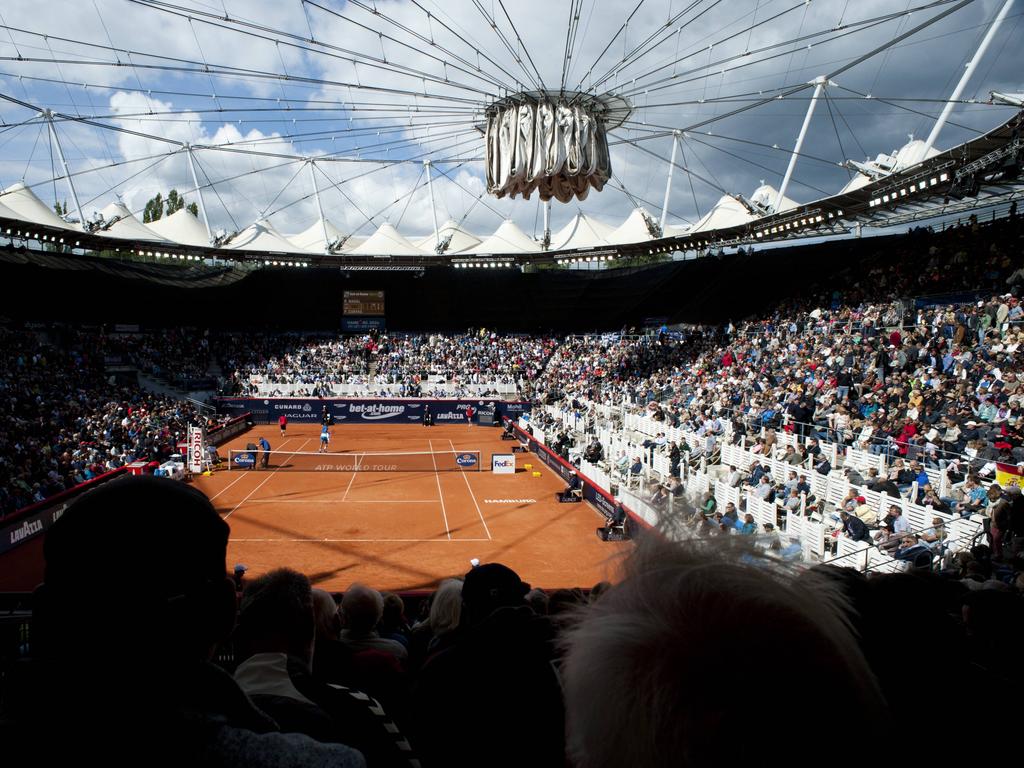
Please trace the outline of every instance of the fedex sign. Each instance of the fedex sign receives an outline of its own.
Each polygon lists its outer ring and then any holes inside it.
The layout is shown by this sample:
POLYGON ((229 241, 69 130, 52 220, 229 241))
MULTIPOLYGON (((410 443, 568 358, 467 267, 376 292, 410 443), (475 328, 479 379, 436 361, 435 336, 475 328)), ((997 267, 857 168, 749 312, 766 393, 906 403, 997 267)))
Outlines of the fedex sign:
POLYGON ((515 474, 516 469, 515 454, 492 454, 492 473, 497 474, 515 474))

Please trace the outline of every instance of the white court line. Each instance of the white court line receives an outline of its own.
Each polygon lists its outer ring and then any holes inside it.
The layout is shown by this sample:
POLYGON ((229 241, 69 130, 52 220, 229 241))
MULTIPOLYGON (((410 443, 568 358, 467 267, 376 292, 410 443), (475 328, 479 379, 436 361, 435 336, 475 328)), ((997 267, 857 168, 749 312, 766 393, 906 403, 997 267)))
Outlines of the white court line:
POLYGON ((331 503, 338 504, 342 503, 365 504, 385 504, 408 503, 437 503, 437 499, 423 500, 355 500, 348 502, 342 499, 254 499, 248 502, 251 504, 257 503, 280 504, 278 503, 315 504, 322 504, 331 503))
POLYGON ((435 478, 438 488, 439 494, 439 498, 442 508, 442 513, 444 520, 447 538, 450 542, 452 539, 446 514, 446 512, 443 495, 436 463, 436 458, 433 452, 432 441, 428 440, 428 444, 430 448, 431 455, 434 468, 435 478))
MULTIPOLYGON (((379 543, 383 542, 448 543, 438 538, 425 539, 403 538, 386 538, 380 539, 358 538, 232 538, 232 543, 263 543, 286 542, 321 543, 344 542, 358 542, 379 543)), ((456 542, 484 542, 489 540, 482 538, 455 539, 456 542)))
MULTIPOLYGON (((260 483, 240 502, 222 518, 225 520, 235 511, 241 506, 258 490, 267 482, 282 468, 279 466, 274 470, 260 483)), ((308 438, 298 450, 292 452, 289 456, 289 458, 300 452, 302 447, 303 447, 313 438, 308 438)))
POLYGON ((356 469, 352 473, 349 483, 343 496, 342 501, 345 501, 351 488, 358 470, 359 461, 357 456, 356 464, 355 465, 356 469))
MULTIPOLYGON (((485 531, 487 535, 487 540, 491 540, 492 538, 487 525, 469 482, 465 471, 460 473, 463 477, 472 498, 485 531)), ((449 440, 453 452, 456 452, 453 442, 449 440)), ((480 458, 482 462, 483 452, 481 452, 480 458)))
MULTIPOLYGON (((248 475, 248 471, 244 470, 238 470, 239 476, 220 491, 208 499, 212 502, 213 501, 229 489, 235 484, 248 475)), ((287 442, 292 439, 298 439, 296 438, 287 438, 282 442, 287 442)), ((229 454, 229 462, 230 460, 230 452, 229 454)))

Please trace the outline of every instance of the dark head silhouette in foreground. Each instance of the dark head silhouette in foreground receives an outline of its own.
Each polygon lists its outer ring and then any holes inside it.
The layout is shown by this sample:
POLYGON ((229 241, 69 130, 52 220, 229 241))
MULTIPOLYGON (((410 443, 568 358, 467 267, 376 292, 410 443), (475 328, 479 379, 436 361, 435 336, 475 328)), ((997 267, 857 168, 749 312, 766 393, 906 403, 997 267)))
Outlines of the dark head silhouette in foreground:
POLYGON ((32 661, 14 675, 12 700, 5 703, 4 735, 19 733, 20 739, 5 739, 5 744, 22 744, 35 763, 48 765, 70 745, 79 760, 92 758, 102 765, 201 765, 256 766, 364 765, 361 754, 345 746, 320 744, 304 736, 278 733, 278 724, 251 704, 229 675, 210 663, 215 647, 232 632, 236 610, 235 586, 224 563, 229 529, 200 491, 169 479, 131 477, 115 481, 81 496, 49 530, 44 544, 45 580, 34 596, 32 661))

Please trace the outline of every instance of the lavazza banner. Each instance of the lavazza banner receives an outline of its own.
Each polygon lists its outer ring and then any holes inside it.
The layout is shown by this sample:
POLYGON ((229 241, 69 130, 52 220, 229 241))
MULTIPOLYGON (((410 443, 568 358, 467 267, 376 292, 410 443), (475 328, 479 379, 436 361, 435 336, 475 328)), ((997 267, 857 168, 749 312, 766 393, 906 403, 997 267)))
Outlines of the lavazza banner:
POLYGON ((89 490, 124 474, 126 470, 122 467, 104 474, 16 513, 13 520, 0 528, 0 554, 6 553, 21 544, 44 533, 59 519, 74 500, 89 490))
POLYGON ((332 399, 296 398, 222 398, 217 400, 218 409, 223 413, 234 414, 251 413, 253 420, 260 423, 275 423, 282 414, 291 422, 321 423, 325 407, 331 415, 335 424, 371 424, 378 423, 395 424, 399 423, 414 424, 422 423, 425 407, 429 408, 435 424, 452 423, 466 423, 466 408, 471 406, 476 410, 493 407, 499 415, 515 418, 530 410, 530 403, 487 400, 332 399))

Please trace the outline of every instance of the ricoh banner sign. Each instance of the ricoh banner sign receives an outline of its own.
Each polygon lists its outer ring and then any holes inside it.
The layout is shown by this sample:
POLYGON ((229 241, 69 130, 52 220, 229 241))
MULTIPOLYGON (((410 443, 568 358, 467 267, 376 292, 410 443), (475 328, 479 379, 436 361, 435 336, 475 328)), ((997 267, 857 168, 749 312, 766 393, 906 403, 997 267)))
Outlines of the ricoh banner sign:
POLYGON ((530 403, 487 400, 365 399, 261 398, 221 398, 216 402, 221 413, 235 414, 249 412, 256 423, 275 423, 282 414, 292 423, 321 423, 326 408, 336 425, 359 424, 422 424, 424 408, 429 407, 435 424, 466 422, 465 410, 471 406, 478 412, 492 406, 497 414, 517 417, 531 408, 530 403))
POLYGON ((204 446, 203 433, 201 429, 189 427, 188 434, 188 471, 194 474, 203 472, 204 446))

